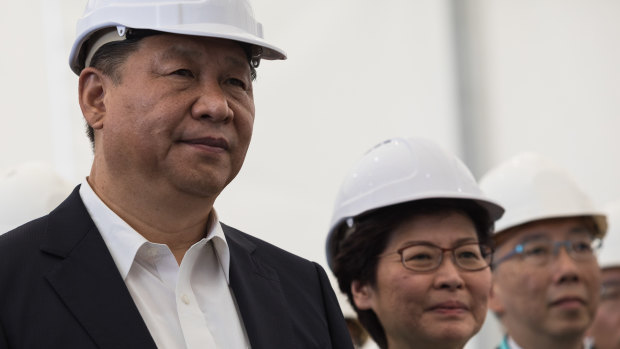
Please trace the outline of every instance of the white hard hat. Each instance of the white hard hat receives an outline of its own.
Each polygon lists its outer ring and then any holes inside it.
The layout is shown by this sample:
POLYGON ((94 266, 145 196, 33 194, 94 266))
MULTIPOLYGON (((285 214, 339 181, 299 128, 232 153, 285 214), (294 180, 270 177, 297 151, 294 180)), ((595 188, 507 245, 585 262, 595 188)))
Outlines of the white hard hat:
POLYGON ((252 8, 248 0, 89 0, 84 13, 77 23, 77 36, 72 48, 69 61, 72 70, 78 75, 83 67, 86 54, 82 52, 85 47, 85 42, 95 33, 104 28, 118 28, 117 38, 108 41, 122 40, 127 29, 147 29, 170 33, 210 37, 228 39, 250 44, 262 48, 261 58, 270 60, 275 59, 287 59, 284 51, 263 40, 262 25, 255 20, 252 8))
POLYGON ((607 214, 608 230, 606 236, 605 236, 601 250, 598 255, 599 264, 602 269, 607 268, 620 268, 620 200, 606 204, 603 211, 607 214))
POLYGON ((0 171, 0 234, 4 233, 31 220, 47 214, 66 198, 73 188, 54 172, 49 165, 39 162, 28 162, 0 171))
POLYGON ((335 231, 343 221, 369 211, 388 206, 417 200, 437 198, 474 200, 486 210, 493 221, 497 220, 503 213, 503 208, 483 195, 469 169, 455 156, 446 152, 431 141, 418 138, 396 138, 382 142, 366 153, 350 171, 341 185, 334 209, 326 246, 328 263, 331 267, 337 244, 335 231))
POLYGON ((543 219, 579 216, 592 216, 598 228, 598 236, 604 236, 607 226, 604 213, 597 209, 586 195, 567 172, 549 160, 535 153, 522 153, 498 165, 480 179, 480 186, 487 195, 498 202, 505 208, 506 212, 502 218, 496 222, 495 229, 496 236, 508 229, 522 224, 543 219))

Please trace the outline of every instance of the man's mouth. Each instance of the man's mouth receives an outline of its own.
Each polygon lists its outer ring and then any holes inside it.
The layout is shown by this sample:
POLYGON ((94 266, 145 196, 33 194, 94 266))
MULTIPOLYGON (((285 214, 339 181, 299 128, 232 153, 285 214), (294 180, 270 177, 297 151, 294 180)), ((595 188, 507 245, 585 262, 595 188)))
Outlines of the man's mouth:
POLYGON ((585 301, 582 298, 574 296, 568 296, 566 297, 562 297, 552 301, 550 304, 553 307, 569 308, 578 307, 585 305, 585 301))
POLYGON ((223 138, 207 137, 202 137, 198 138, 192 138, 184 139, 180 140, 180 143, 202 147, 207 148, 224 150, 225 151, 229 149, 229 145, 227 141, 223 138))
POLYGON ((438 303, 427 308, 428 311, 431 311, 443 313, 461 313, 469 309, 465 304, 459 301, 448 301, 444 302, 438 303))

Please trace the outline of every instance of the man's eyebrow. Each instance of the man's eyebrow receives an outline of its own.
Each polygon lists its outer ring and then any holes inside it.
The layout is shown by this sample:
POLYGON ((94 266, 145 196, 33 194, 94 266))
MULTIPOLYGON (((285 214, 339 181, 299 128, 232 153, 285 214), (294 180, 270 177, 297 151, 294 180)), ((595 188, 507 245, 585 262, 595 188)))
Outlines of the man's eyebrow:
POLYGON ((231 56, 230 55, 226 56, 226 61, 230 63, 231 65, 235 66, 244 67, 248 67, 249 65, 248 61, 235 56, 231 56))
POLYGON ((584 225, 579 225, 581 226, 576 226, 570 229, 568 233, 570 235, 580 234, 587 233, 592 233, 592 230, 588 227, 584 225))
POLYGON ((519 244, 525 243, 531 241, 539 240, 544 239, 548 239, 548 235, 543 232, 536 232, 528 235, 520 240, 519 239, 519 244))
MULTIPOLYGON (((174 59, 180 57, 187 59, 194 60, 202 58, 205 55, 200 50, 196 50, 180 45, 174 45, 167 48, 161 52, 160 57, 162 59, 174 59)), ((232 66, 245 67, 250 65, 247 60, 231 55, 225 56, 225 61, 232 66)))

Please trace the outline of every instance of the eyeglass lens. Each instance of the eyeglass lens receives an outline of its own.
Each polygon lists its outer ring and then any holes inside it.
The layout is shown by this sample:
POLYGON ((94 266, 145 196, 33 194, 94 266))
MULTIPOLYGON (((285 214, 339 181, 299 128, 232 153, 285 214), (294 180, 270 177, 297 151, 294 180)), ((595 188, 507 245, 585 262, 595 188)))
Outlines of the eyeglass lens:
POLYGON ((594 257, 595 244, 598 240, 593 239, 590 234, 580 234, 569 237, 569 239, 562 241, 554 241, 545 237, 540 237, 526 241, 517 246, 516 251, 520 253, 523 259, 536 264, 543 264, 548 262, 552 256, 558 254, 561 247, 564 247, 568 254, 576 260, 586 260, 594 257))

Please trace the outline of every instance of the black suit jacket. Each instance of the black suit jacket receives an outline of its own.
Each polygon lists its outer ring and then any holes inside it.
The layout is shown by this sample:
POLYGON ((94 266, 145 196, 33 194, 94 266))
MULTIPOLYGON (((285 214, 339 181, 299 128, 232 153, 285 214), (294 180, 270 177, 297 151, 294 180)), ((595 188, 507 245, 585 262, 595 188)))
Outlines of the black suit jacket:
MULTIPOLYGON (((61 348, 66 349, 157 348, 98 230, 89 215, 78 193, 78 187, 63 203, 48 215, 28 223, 0 237, 0 348, 61 348)), ((231 254, 230 281, 252 348, 352 348, 350 338, 336 299, 323 269, 318 265, 291 254, 265 242, 224 225, 224 230, 231 254)))

